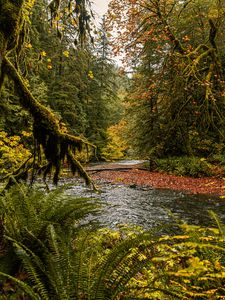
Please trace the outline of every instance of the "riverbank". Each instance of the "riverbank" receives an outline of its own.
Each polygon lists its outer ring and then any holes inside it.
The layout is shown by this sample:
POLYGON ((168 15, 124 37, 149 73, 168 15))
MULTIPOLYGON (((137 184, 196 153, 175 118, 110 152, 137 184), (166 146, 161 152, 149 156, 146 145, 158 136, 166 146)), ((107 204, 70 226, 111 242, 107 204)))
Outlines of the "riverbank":
POLYGON ((142 170, 134 167, 126 170, 105 170, 103 169, 91 174, 91 177, 95 180, 103 180, 110 183, 121 183, 135 187, 136 186, 144 186, 156 188, 169 189, 181 191, 191 194, 209 194, 214 195, 225 196, 225 179, 220 179, 212 177, 198 178, 184 177, 172 175, 167 174, 158 172, 151 172, 146 170, 142 170))

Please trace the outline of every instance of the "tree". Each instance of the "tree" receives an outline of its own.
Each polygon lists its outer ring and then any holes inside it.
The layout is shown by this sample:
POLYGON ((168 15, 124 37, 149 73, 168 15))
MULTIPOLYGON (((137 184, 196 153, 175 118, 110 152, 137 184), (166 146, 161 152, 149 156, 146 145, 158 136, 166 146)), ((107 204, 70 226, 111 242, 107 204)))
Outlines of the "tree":
MULTIPOLYGON (((28 37, 29 17, 35 4, 33 0, 19 0, 15 1, 7 0, 0 0, 0 91, 8 81, 13 83, 15 91, 18 97, 20 105, 32 115, 33 123, 34 149, 32 159, 32 166, 34 166, 39 162, 41 155, 41 147, 47 161, 46 165, 42 169, 45 177, 54 168, 54 174, 53 181, 57 184, 62 162, 66 157, 73 173, 76 171, 85 178, 86 182, 90 184, 91 180, 79 162, 74 155, 74 150, 81 150, 82 145, 91 146, 91 144, 79 137, 69 134, 66 128, 62 127, 59 120, 53 112, 43 105, 33 96, 25 79, 20 69, 18 62, 20 54, 28 37)), ((62 34, 61 30, 67 21, 73 19, 76 30, 81 44, 83 45, 86 38, 86 33, 88 29, 90 17, 86 4, 90 2, 78 0, 73 3, 70 1, 64 1, 60 2, 54 0, 49 3, 52 24, 57 28, 58 35, 62 34), (68 5, 68 12, 66 17, 61 18, 61 9, 65 9, 65 5, 68 5)), ((26 162, 15 173, 16 177, 20 176, 22 168, 28 163, 26 162)))
MULTIPOLYGON (((225 135, 224 128, 225 113, 224 98, 224 47, 220 40, 224 33, 224 26, 223 1, 166 1, 156 0, 144 2, 127 0, 127 11, 131 13, 127 18, 134 21, 131 32, 128 25, 124 24, 125 28, 121 32, 129 33, 126 38, 127 47, 135 45, 136 57, 135 67, 136 75, 133 79, 135 87, 130 95, 130 109, 132 113, 133 126, 131 128, 132 137, 137 133, 135 143, 140 153, 148 155, 166 156, 171 155, 208 155, 217 149, 223 149, 225 135), (134 20, 134 13, 139 17, 134 20)), ((113 1, 111 5, 115 3, 114 16, 118 5, 117 1, 113 1)), ((119 23, 123 25, 124 18, 120 18, 119 23)), ((114 12, 110 11, 111 17, 114 12)))
POLYGON ((104 31, 103 24, 97 32, 94 45, 88 44, 83 48, 75 47, 72 39, 71 26, 65 26, 63 30, 63 35, 60 40, 47 22, 46 12, 38 6, 32 16, 32 26, 31 43, 32 47, 29 50, 32 62, 31 69, 28 74, 31 81, 38 76, 43 83, 47 86, 47 102, 54 111, 61 117, 63 121, 75 135, 84 136, 96 146, 95 155, 101 160, 101 149, 105 146, 107 136, 106 132, 108 127, 118 120, 119 116, 119 105, 117 97, 118 83, 118 70, 108 58, 107 43, 107 33, 104 31), (42 14, 40 23, 40 11, 42 14), (38 55, 41 58, 37 59, 38 55))

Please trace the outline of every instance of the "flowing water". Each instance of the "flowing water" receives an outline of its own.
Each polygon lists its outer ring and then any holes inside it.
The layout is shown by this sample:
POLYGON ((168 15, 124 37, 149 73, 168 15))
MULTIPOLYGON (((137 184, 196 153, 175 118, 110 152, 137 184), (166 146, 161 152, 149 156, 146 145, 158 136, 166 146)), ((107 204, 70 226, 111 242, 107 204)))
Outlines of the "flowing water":
POLYGON ((225 222, 225 200, 215 196, 199 195, 188 195, 181 192, 163 189, 143 188, 122 185, 120 184, 109 184, 99 182, 101 193, 97 194, 97 195, 84 186, 79 184, 75 185, 70 185, 68 188, 68 193, 79 196, 86 197, 100 198, 105 205, 104 205, 100 215, 90 218, 100 222, 103 225, 113 228, 120 224, 136 224, 148 229, 154 226, 173 222, 178 219, 191 224, 207 226, 213 224, 214 221, 209 216, 208 211, 212 210, 219 216, 221 220, 225 222))

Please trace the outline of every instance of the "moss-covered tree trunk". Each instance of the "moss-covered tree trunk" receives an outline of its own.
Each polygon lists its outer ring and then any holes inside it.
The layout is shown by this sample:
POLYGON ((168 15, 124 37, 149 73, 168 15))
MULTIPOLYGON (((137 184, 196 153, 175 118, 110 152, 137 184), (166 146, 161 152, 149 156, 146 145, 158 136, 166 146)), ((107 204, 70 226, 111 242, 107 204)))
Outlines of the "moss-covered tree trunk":
POLYGON ((66 158, 70 166, 73 173, 76 172, 85 179, 87 185, 92 183, 90 178, 81 165, 76 159, 74 155, 76 150, 80 150, 83 144, 87 146, 90 144, 82 139, 69 134, 60 128, 60 123, 58 118, 49 109, 42 105, 33 97, 20 72, 8 58, 8 54, 15 50, 18 54, 22 45, 25 32, 24 30, 27 17, 31 11, 34 1, 35 0, 0 0, 0 65, 1 69, 0 78, 1 86, 3 85, 4 77, 7 76, 14 84, 15 91, 19 98, 21 106, 29 112, 33 119, 33 130, 35 142, 35 148, 33 162, 34 167, 36 157, 42 150, 48 163, 42 169, 44 177, 54 169, 54 175, 53 179, 54 183, 57 183, 61 167, 61 162, 66 158))
POLYGON ((3 60, 4 58, 10 51, 18 46, 18 44, 21 28, 23 22, 22 19, 22 14, 23 0, 0 0, 0 88, 2 87, 4 79, 4 75, 3 60))

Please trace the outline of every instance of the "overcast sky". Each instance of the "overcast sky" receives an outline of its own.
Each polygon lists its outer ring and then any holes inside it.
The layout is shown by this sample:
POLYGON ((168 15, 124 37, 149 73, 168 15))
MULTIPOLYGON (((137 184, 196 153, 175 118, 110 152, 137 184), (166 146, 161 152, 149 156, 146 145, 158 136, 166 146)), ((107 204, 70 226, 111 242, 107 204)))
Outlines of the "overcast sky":
POLYGON ((105 14, 107 10, 107 6, 110 1, 111 0, 94 0, 92 1, 93 3, 93 8, 96 13, 100 16, 101 16, 105 14))

